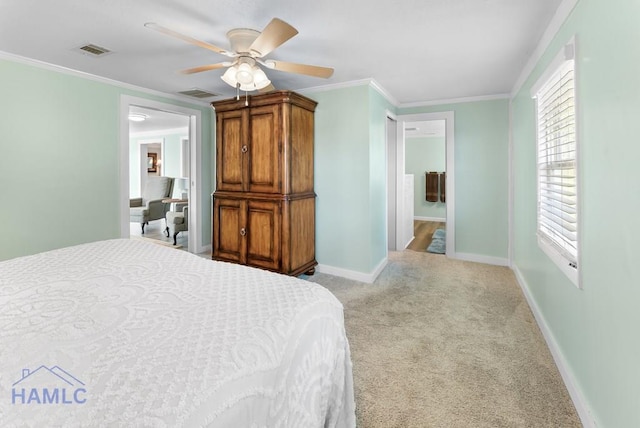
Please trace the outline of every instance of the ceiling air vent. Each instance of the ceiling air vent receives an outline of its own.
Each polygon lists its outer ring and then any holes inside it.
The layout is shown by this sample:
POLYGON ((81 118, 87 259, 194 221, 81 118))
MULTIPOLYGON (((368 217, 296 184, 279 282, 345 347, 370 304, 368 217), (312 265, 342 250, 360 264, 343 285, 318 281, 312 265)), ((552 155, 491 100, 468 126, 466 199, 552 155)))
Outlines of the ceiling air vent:
POLYGON ((181 91, 177 93, 191 97, 202 99, 205 98, 220 96, 217 94, 209 92, 199 89, 196 88, 191 90, 181 91))
POLYGON ((100 57, 113 52, 108 49, 92 44, 86 44, 88 45, 81 46, 77 49, 83 54, 94 57, 100 57))

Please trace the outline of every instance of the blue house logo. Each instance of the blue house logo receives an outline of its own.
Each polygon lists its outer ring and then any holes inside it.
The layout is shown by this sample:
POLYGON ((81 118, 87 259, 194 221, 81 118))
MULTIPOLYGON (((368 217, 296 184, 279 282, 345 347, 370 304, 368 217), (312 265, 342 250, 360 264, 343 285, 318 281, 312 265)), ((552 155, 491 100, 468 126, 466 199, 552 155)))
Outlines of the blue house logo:
POLYGON ((31 405, 38 404, 42 405, 53 404, 84 404, 87 400, 87 391, 84 383, 69 373, 58 366, 54 366, 50 368, 43 365, 34 370, 22 369, 22 378, 13 384, 12 393, 12 405, 31 405))

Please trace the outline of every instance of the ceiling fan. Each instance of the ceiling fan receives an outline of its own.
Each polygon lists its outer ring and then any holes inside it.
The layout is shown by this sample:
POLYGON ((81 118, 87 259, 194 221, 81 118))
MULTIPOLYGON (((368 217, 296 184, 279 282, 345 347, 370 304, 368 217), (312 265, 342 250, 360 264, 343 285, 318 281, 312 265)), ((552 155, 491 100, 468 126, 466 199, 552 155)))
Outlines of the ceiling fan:
POLYGON ((221 77, 223 81, 238 90, 249 91, 259 90, 265 92, 275 89, 266 75, 259 65, 275 70, 324 78, 330 77, 333 73, 333 68, 265 59, 263 58, 298 33, 296 29, 287 23, 277 18, 273 18, 262 32, 253 29, 235 28, 226 33, 231 49, 226 50, 214 45, 190 37, 154 23, 146 23, 145 27, 149 28, 228 57, 233 59, 228 61, 204 65, 181 71, 185 74, 192 74, 227 67, 229 67, 221 77))

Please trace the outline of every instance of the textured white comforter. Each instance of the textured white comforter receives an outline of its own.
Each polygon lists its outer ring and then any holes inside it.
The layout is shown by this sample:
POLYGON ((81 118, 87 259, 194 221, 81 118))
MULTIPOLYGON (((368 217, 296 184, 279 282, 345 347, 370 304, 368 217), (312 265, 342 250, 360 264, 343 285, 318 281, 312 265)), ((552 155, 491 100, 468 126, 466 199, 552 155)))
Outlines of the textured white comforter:
POLYGON ((161 426, 264 427, 355 427, 354 400, 349 346, 345 335, 342 306, 330 292, 314 283, 246 267, 203 259, 184 252, 136 240, 107 240, 0 262, 0 426, 161 426))

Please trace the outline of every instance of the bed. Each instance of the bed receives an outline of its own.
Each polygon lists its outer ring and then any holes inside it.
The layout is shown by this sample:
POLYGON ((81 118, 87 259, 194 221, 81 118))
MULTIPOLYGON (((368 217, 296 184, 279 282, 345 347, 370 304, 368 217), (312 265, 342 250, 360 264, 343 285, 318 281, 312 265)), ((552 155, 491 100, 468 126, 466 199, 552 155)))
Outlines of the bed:
POLYGON ((0 262, 0 426, 143 426, 154 427, 195 426, 260 428, 273 427, 355 427, 355 409, 349 345, 345 334, 342 305, 329 291, 312 282, 252 268, 200 258, 189 253, 138 240, 116 239, 74 246, 0 262))

